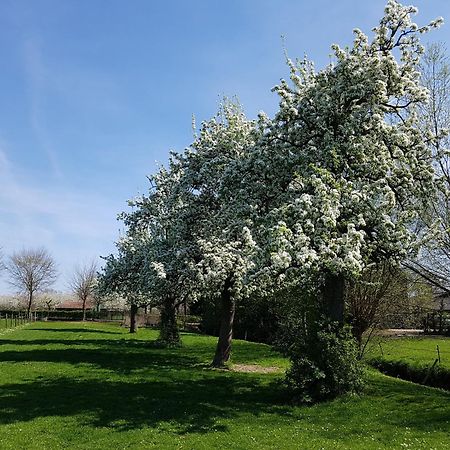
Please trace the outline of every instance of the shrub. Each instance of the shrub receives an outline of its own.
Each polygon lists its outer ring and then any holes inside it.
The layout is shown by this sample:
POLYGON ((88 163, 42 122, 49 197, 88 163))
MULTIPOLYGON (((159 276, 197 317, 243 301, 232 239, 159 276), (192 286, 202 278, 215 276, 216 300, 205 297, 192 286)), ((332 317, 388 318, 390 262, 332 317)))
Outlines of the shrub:
POLYGON ((295 400, 304 403, 310 403, 334 398, 342 394, 359 392, 363 386, 363 366, 358 357, 358 346, 351 333, 350 328, 328 325, 322 328, 318 324, 310 329, 308 333, 300 334, 291 349, 291 366, 286 375, 286 383, 293 393, 295 400))

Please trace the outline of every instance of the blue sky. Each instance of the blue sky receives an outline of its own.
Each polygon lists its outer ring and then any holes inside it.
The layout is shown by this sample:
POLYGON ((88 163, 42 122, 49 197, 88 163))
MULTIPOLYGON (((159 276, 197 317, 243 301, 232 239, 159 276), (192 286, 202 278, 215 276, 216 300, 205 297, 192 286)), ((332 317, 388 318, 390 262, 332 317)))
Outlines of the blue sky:
MULTIPOLYGON (((23 248, 45 246, 58 262, 60 276, 55 288, 65 290, 73 267, 112 252, 121 227, 115 215, 126 208, 126 200, 147 190, 146 175, 154 172, 158 162, 165 163, 169 149, 181 150, 192 141, 191 117, 193 113, 198 123, 214 114, 221 95, 238 95, 248 116, 254 117, 261 109, 272 115, 278 102, 270 89, 288 74, 284 61, 282 34, 290 57, 302 57, 305 53, 320 67, 328 63, 331 43, 351 44, 353 28, 358 27, 369 33, 382 15, 385 0, 304 0, 165 1, 135 0, 0 0, 0 46, 1 76, 0 131, 0 246, 6 255, 23 248)), ((416 21, 421 24, 439 16, 450 19, 450 5, 447 0, 421 0, 414 3, 421 9, 416 21)), ((445 26, 425 37, 426 41, 449 41, 449 26, 445 26)), ((4 273, 0 278, 0 294, 11 292, 4 273)))

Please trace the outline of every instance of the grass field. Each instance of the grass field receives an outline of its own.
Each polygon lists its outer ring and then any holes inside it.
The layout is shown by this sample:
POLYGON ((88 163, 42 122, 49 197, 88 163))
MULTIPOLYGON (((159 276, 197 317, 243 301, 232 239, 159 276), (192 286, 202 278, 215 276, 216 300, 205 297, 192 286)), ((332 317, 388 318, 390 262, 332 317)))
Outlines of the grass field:
POLYGON ((431 366, 438 356, 437 351, 437 346, 439 346, 440 358, 440 365, 445 368, 450 370, 450 337, 445 337, 438 336, 434 337, 413 337, 391 338, 375 338, 368 348, 367 355, 368 358, 375 357, 381 357, 387 360, 405 361, 409 364, 416 366, 431 366))
POLYGON ((310 407, 291 405, 279 381, 288 362, 265 345, 237 341, 234 346, 233 363, 246 366, 278 367, 280 372, 250 373, 210 369, 207 365, 213 354, 215 338, 185 334, 183 348, 166 350, 155 347, 152 342, 157 336, 153 330, 141 330, 134 337, 115 325, 68 323, 33 323, 0 336, 0 449, 106 449, 170 449, 174 448, 193 449, 381 449, 442 449, 450 447, 450 393, 386 377, 370 370, 365 394, 360 397, 349 397, 310 407))

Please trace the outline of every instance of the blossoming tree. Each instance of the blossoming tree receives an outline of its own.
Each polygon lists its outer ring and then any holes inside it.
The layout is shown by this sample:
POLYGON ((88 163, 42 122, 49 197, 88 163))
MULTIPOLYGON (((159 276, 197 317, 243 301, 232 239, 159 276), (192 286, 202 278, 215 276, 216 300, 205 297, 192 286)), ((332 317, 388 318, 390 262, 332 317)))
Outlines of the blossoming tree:
POLYGON ((196 264, 202 295, 208 295, 220 298, 221 312, 221 319, 218 343, 213 361, 213 366, 222 366, 230 357, 234 318, 236 303, 242 296, 244 277, 251 265, 254 244, 248 227, 252 225, 247 211, 249 206, 239 201, 240 177, 235 175, 240 173, 240 161, 257 140, 257 131, 255 123, 246 119, 240 107, 235 101, 225 100, 220 106, 218 114, 210 120, 202 123, 199 133, 192 145, 179 159, 185 170, 179 184, 189 199, 191 223, 196 242, 198 253, 196 264))
POLYGON ((427 138, 418 125, 418 106, 427 100, 427 90, 421 86, 418 65, 423 49, 417 36, 440 24, 439 19, 424 27, 418 27, 410 18, 417 10, 390 0, 372 40, 359 30, 354 30, 355 39, 352 48, 346 50, 334 45, 335 63, 316 73, 309 61, 289 62, 291 70, 291 83, 284 81, 274 89, 280 97, 280 109, 269 125, 262 146, 267 148, 260 154, 272 177, 279 176, 285 182, 284 191, 274 194, 267 224, 272 230, 275 245, 269 248, 273 268, 281 270, 293 269, 301 273, 318 273, 322 281, 322 293, 326 311, 331 320, 341 322, 344 318, 343 285, 345 278, 357 275, 367 266, 380 261, 400 261, 417 241, 411 227, 419 210, 434 192, 434 174, 427 138), (278 167, 269 163, 283 154, 283 163, 278 167))
MULTIPOLYGON (((289 60, 290 82, 284 80, 274 88, 280 99, 279 108, 273 120, 261 114, 258 122, 247 120, 237 104, 225 100, 216 117, 202 124, 193 144, 183 154, 172 154, 168 167, 149 179, 153 184, 149 194, 131 202, 135 210, 122 216, 128 228, 127 237, 123 244, 126 254, 138 258, 140 273, 135 285, 140 286, 162 307, 163 323, 169 323, 165 339, 177 341, 175 310, 177 302, 196 299, 200 295, 213 295, 221 299, 222 315, 219 338, 213 365, 221 366, 229 359, 236 302, 252 293, 271 295, 305 284, 329 322, 341 327, 344 322, 344 284, 347 279, 358 277, 365 269, 384 262, 394 265, 416 250, 419 244, 413 225, 434 194, 436 177, 432 161, 431 145, 437 137, 423 128, 418 109, 427 101, 427 89, 421 85, 419 67, 422 48, 418 36, 441 24, 440 18, 421 28, 410 19, 417 9, 389 0, 385 12, 371 39, 358 29, 354 30, 354 42, 350 49, 333 46, 335 61, 318 73, 307 59, 295 62, 289 60)), ((330 349, 340 340, 317 332, 318 340, 330 349)), ((350 385, 344 379, 341 385, 321 392, 343 393, 350 385)), ((316 345, 312 358, 321 355, 316 345)))
POLYGON ((186 215, 187 204, 180 189, 180 178, 182 174, 182 167, 177 160, 178 156, 173 154, 169 162, 168 168, 161 168, 157 173, 149 178, 151 185, 149 195, 144 195, 129 202, 130 206, 134 207, 134 211, 120 215, 127 227, 128 236, 132 238, 138 236, 142 237, 138 242, 139 252, 142 256, 143 261, 139 274, 143 288, 154 304, 160 308, 161 318, 160 341, 165 344, 174 345, 178 344, 180 340, 176 320, 176 309, 180 304, 190 301, 195 297, 196 289, 196 271, 194 266, 196 245, 193 239, 191 224, 186 215))

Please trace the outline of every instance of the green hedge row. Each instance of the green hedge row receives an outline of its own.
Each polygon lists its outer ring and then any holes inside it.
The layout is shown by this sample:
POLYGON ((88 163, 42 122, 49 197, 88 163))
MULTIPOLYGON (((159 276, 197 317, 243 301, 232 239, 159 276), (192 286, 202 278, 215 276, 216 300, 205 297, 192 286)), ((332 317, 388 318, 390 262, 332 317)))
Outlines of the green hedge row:
MULTIPOLYGON (((78 310, 55 310, 57 311, 41 312, 37 313, 38 318, 46 318, 49 320, 56 320, 77 321, 82 320, 83 316, 82 311, 78 310)), ((86 319, 90 320, 95 319, 104 319, 119 320, 123 320, 123 315, 121 312, 115 313, 109 313, 106 311, 99 311, 86 310, 86 319)))
POLYGON ((403 361, 387 360, 380 357, 372 358, 367 362, 385 374, 391 376, 414 382, 420 384, 424 384, 428 386, 450 390, 450 370, 441 366, 437 363, 434 367, 430 366, 414 366, 403 361))

